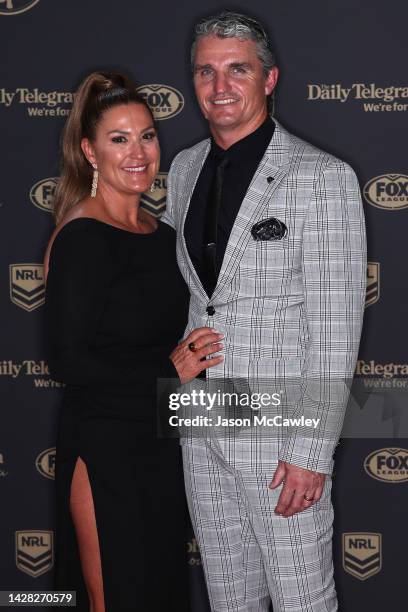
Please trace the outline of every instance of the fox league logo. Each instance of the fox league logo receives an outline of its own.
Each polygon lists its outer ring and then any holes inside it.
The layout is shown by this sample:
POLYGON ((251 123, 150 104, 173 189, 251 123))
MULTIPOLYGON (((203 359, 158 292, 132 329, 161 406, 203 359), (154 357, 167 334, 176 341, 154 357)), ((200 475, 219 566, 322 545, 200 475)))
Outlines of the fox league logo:
POLYGON ((393 448, 384 448, 374 451, 367 456, 364 462, 364 469, 368 475, 377 480, 390 483, 400 483, 408 481, 408 450, 401 448, 393 448))
POLYGON ((53 531, 43 531, 29 530, 27 531, 16 531, 16 565, 21 571, 35 578, 50 570, 53 565, 54 560, 53 555, 53 531))
POLYGON ((40 0, 0 0, 0 15, 17 15, 29 10, 39 3, 40 0))
POLYGON ((408 176, 401 174, 385 174, 376 177, 367 182, 364 188, 364 196, 367 202, 375 207, 387 210, 400 210, 408 207, 408 176))
POLYGON ((52 212, 52 206, 55 190, 58 180, 57 178, 48 178, 42 180, 38 182, 31 188, 30 195, 30 199, 33 204, 38 208, 46 212, 52 212))
POLYGON ((36 459, 36 467, 40 474, 45 477, 51 479, 55 479, 55 467, 56 451, 55 447, 44 450, 40 453, 36 459))
POLYGON ((10 293, 11 301, 18 306, 30 312, 45 303, 45 288, 43 264, 32 264, 24 263, 22 264, 10 264, 10 293))
POLYGON ((139 95, 145 99, 154 116, 155 120, 162 120, 172 118, 181 112, 184 106, 184 98, 180 91, 172 87, 161 84, 150 84, 136 88, 139 95))
POLYGON ((381 533, 364 533, 343 533, 343 566, 344 570, 359 580, 365 580, 379 572, 382 566, 382 558, 381 533))

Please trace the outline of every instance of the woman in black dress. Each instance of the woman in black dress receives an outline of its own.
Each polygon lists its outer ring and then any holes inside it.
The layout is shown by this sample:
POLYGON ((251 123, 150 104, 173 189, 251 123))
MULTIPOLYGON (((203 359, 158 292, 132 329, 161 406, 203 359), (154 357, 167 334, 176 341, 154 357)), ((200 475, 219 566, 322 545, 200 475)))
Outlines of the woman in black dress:
POLYGON ((50 371, 54 378, 65 383, 57 440, 56 481, 57 492, 56 589, 77 590, 77 610, 96 612, 180 612, 189 610, 184 530, 186 512, 178 441, 157 436, 156 378, 178 378, 184 383, 223 358, 219 355, 208 357, 221 349, 221 336, 208 328, 197 329, 177 345, 187 322, 188 293, 175 261, 175 232, 139 207, 141 194, 152 185, 159 167, 160 150, 151 112, 128 78, 116 73, 93 73, 80 85, 65 129, 63 141, 63 169, 55 200, 56 227, 45 255, 45 270, 47 275, 46 304, 50 371), (198 351, 192 352, 187 346, 193 341, 198 351))

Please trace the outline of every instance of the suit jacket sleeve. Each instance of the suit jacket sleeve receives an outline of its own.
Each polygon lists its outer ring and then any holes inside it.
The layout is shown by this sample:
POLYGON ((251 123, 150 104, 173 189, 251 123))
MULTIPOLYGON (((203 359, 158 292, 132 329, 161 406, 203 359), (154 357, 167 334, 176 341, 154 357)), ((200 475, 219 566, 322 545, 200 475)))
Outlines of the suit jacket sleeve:
POLYGON ((281 449, 280 459, 307 469, 329 474, 333 466, 333 454, 339 438, 357 358, 362 325, 366 286, 366 243, 364 217, 358 181, 351 167, 338 160, 334 160, 318 176, 304 225, 302 258, 304 289, 304 303, 309 336, 301 384, 302 388, 301 400, 295 412, 297 416, 319 419, 317 428, 292 428, 281 449))

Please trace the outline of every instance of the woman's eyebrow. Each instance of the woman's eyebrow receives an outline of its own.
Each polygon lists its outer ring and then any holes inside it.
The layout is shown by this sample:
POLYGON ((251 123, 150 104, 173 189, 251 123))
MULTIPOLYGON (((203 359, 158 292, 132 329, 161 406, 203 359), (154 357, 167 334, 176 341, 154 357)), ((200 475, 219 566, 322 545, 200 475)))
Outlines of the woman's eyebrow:
POLYGON ((131 133, 128 131, 118 129, 114 129, 107 132, 108 134, 115 133, 125 134, 124 135, 131 133))

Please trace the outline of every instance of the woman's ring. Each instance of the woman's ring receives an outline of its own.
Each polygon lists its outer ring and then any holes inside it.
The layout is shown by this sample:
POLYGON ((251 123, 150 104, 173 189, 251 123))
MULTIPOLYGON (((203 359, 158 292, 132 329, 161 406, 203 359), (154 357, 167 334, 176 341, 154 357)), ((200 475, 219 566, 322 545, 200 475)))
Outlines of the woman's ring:
POLYGON ((188 345, 189 350, 192 352, 196 352, 198 349, 196 347, 194 342, 190 342, 188 345))
POLYGON ((312 499, 314 498, 310 498, 305 495, 304 496, 305 501, 309 502, 314 500, 312 499))

